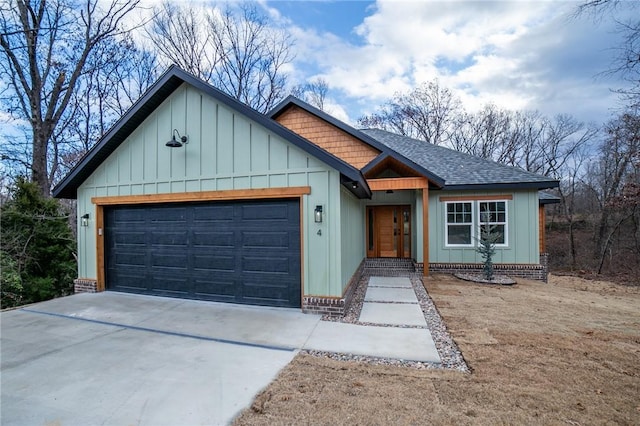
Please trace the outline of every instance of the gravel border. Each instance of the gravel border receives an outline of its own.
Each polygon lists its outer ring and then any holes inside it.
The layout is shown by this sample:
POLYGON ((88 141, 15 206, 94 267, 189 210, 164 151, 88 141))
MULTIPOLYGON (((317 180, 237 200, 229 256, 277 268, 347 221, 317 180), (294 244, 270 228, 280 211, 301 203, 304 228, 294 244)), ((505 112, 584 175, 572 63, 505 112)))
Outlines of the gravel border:
POLYGON ((509 286, 517 284, 516 280, 504 275, 494 275, 493 280, 489 280, 485 279, 483 274, 479 273, 455 273, 454 276, 462 280, 467 281, 484 284, 509 286))
MULTIPOLYGON (((308 350, 301 350, 300 352, 314 356, 330 358, 336 360, 362 362, 375 365, 387 365, 408 367, 418 369, 445 369, 466 372, 471 372, 459 349, 447 329, 438 311, 425 288, 420 273, 399 273, 393 276, 409 278, 423 313, 430 332, 442 363, 433 363, 374 357, 350 354, 308 350)), ((322 320, 355 324, 408 328, 426 328, 422 326, 407 326, 372 324, 357 321, 362 308, 370 277, 377 276, 375 272, 371 273, 364 272, 354 292, 351 304, 347 308, 343 317, 331 317, 327 315, 323 316, 322 320)))

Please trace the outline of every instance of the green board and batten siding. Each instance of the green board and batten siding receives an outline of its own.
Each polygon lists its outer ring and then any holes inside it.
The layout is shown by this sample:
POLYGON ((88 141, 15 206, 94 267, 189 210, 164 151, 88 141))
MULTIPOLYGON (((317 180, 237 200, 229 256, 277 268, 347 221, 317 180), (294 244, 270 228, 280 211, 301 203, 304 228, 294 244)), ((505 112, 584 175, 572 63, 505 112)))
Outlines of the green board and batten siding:
MULTIPOLYGON (((429 202, 429 255, 431 263, 482 263, 482 258, 473 247, 445 247, 445 233, 446 207, 445 203, 440 201, 440 197, 462 197, 512 195, 512 200, 507 201, 508 225, 508 247, 496 247, 495 263, 518 264, 539 264, 539 258, 538 243, 539 245, 538 212, 538 190, 506 191, 459 191, 455 192, 445 191, 430 191, 429 202)), ((474 204, 474 210, 478 208, 474 204)))
POLYGON ((364 221, 365 215, 364 206, 360 200, 343 187, 341 187, 340 198, 340 202, 341 210, 340 214, 341 236, 341 249, 337 261, 341 261, 341 275, 340 280, 342 284, 342 291, 344 291, 352 276, 364 258, 365 256, 365 226, 364 221))
POLYGON ((354 271, 342 271, 342 259, 334 253, 339 253, 341 248, 340 203, 340 177, 337 171, 250 120, 189 85, 183 84, 154 111, 91 175, 78 189, 78 214, 90 213, 90 227, 78 226, 79 277, 96 278, 95 206, 91 202, 91 197, 118 196, 242 189, 312 186, 311 195, 302 197, 302 229, 305 294, 341 296, 343 286, 342 277, 354 271), (165 146, 174 128, 188 136, 188 145, 174 150, 165 146), (321 225, 313 222, 313 210, 316 205, 324 205, 326 219, 321 225), (322 236, 316 234, 322 228, 322 236))

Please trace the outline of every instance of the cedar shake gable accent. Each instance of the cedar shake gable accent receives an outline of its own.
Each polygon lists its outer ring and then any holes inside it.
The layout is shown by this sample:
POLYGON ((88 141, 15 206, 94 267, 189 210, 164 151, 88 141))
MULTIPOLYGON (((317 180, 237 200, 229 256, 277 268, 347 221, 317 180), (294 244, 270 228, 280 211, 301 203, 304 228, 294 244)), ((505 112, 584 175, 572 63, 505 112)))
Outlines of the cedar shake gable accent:
POLYGON ((379 155, 380 151, 376 149, 296 105, 291 104, 274 119, 282 125, 358 169, 361 169, 379 155))
MULTIPOLYGON (((357 161, 361 172, 370 176, 371 169, 382 163, 387 163, 391 159, 395 160, 394 164, 403 164, 405 170, 412 170, 411 175, 417 174, 427 178, 430 187, 441 188, 445 185, 445 180, 409 158, 400 154, 379 141, 322 111, 291 95, 267 113, 269 117, 279 122, 281 117, 294 108, 301 110, 308 118, 309 122, 319 121, 339 132, 343 137, 349 137, 350 142, 345 144, 355 150, 359 149, 363 145, 370 148, 362 152, 377 153, 375 156, 363 158, 362 161, 357 161), (359 142, 358 146, 352 143, 359 142)), ((280 123, 297 133, 299 131, 289 126, 296 126, 285 122, 280 123)), ((309 139, 312 143, 316 144, 315 140, 309 139)), ((349 165, 356 167, 347 161, 349 165)), ((345 150, 344 146, 339 149, 345 150)), ((342 157, 335 155, 341 159, 342 157)))

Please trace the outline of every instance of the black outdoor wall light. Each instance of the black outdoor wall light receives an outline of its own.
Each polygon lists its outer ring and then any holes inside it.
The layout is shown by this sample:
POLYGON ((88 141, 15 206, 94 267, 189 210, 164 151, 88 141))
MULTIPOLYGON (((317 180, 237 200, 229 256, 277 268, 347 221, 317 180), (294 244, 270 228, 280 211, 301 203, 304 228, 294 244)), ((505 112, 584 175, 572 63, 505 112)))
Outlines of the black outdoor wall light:
POLYGON ((179 133, 177 129, 173 129, 172 139, 166 143, 166 146, 169 147, 173 148, 177 148, 181 147, 188 142, 188 139, 186 135, 182 136, 179 133), (175 139, 177 134, 179 140, 175 139))
POLYGON ((317 205, 315 208, 314 213, 314 218, 316 223, 322 223, 323 219, 323 208, 321 205, 317 205))
POLYGON ((85 213, 85 214, 81 216, 81 226, 88 226, 89 218, 90 217, 88 213, 85 213))

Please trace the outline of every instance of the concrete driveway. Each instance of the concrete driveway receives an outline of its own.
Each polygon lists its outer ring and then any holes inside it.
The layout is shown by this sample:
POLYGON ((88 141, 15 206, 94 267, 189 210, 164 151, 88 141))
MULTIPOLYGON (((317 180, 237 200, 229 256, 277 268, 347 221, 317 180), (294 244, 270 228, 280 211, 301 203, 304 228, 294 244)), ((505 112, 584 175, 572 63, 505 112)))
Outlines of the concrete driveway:
POLYGON ((305 343, 318 324, 320 317, 289 309, 260 308, 104 292, 96 294, 80 294, 37 304, 0 314, 1 328, 1 421, 3 425, 39 424, 44 425, 166 425, 227 424, 252 401, 256 393, 267 386, 305 343))

